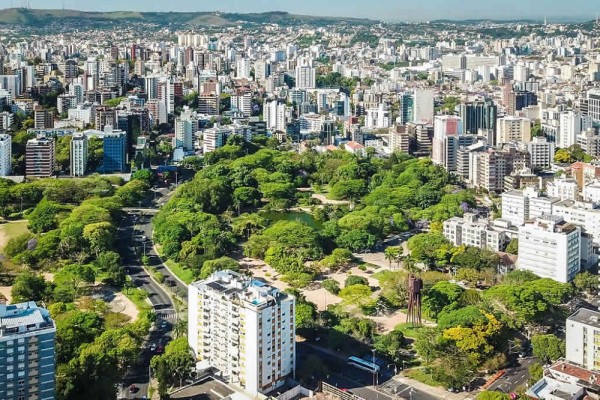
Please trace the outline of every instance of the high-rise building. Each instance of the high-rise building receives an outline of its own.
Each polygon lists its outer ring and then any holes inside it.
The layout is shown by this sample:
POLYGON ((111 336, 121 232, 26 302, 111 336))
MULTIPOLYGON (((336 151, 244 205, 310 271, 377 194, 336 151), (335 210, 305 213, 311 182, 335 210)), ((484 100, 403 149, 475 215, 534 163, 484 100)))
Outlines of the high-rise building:
POLYGON ((406 92, 400 96, 399 113, 400 124, 406 124, 413 121, 414 101, 412 93, 406 92))
POLYGON ((286 125, 286 105, 275 100, 276 101, 265 101, 263 111, 264 115, 264 119, 267 124, 267 129, 272 130, 285 131, 286 125))
POLYGON ((39 107, 34 110, 34 125, 35 129, 46 129, 54 127, 54 118, 52 112, 49 110, 39 107))
POLYGON ((532 220, 526 221, 524 225, 519 228, 519 248, 518 269, 530 271, 543 278, 550 278, 559 282, 567 283, 572 281, 581 268, 581 228, 573 224, 565 222, 563 218, 558 216, 545 214, 532 220))
POLYGON ((127 135, 125 131, 115 130, 110 126, 106 126, 104 131, 103 140, 103 163, 100 168, 102 172, 106 173, 115 172, 125 172, 127 168, 127 159, 126 155, 127 143, 127 135))
POLYGON ((473 187, 491 192, 502 192, 504 189, 504 178, 509 175, 514 171, 519 171, 530 166, 530 161, 529 154, 517 150, 513 147, 502 149, 497 149, 491 148, 486 151, 472 152, 470 155, 470 166, 469 179, 473 187))
POLYGON ((496 144, 500 144, 519 141, 527 142, 531 141, 531 120, 525 118, 521 118, 510 116, 498 119, 497 134, 496 144))
POLYGON ((252 113, 252 92, 245 92, 243 93, 238 93, 231 96, 231 106, 232 110, 237 110, 242 113, 244 117, 250 117, 252 113))
POLYGON ((174 148, 182 148, 185 152, 190 152, 194 150, 194 134, 198 129, 198 120, 194 112, 190 111, 186 106, 186 109, 182 112, 180 116, 175 119, 175 125, 174 148))
POLYGON ((414 108, 413 117, 413 121, 417 123, 432 123, 434 116, 434 92, 432 89, 422 88, 417 88, 414 93, 413 102, 414 108))
POLYGON ((519 142, 519 148, 523 151, 529 153, 532 168, 547 168, 551 166, 553 162, 555 151, 555 143, 548 141, 546 137, 533 137, 530 142, 519 142))
MULTIPOLYGON (((492 100, 485 100, 487 101, 482 101, 467 103, 463 103, 459 105, 459 115, 463 120, 463 125, 464 133, 471 134, 476 134, 481 129, 496 131, 497 107, 492 100)), ((495 143, 490 143, 488 144, 492 145, 495 143)))
POLYGON ((223 147, 226 143, 228 136, 232 134, 232 130, 228 128, 213 128, 204 130, 203 135, 203 151, 205 154, 214 151, 219 148, 223 147))
POLYGON ((70 147, 70 170, 72 176, 84 176, 87 170, 88 156, 88 140, 86 134, 76 134, 73 135, 70 147))
POLYGON ((11 174, 12 150, 11 148, 12 144, 12 140, 10 134, 0 134, 0 176, 8 176, 11 174))
POLYGON ((503 251, 510 241, 510 238, 504 230, 496 229, 486 221, 478 220, 475 214, 471 213, 465 213, 463 217, 454 217, 447 220, 443 223, 443 232, 445 237, 456 246, 463 246, 461 245, 476 247, 493 251, 503 251))
POLYGON ((55 341, 56 327, 47 310, 39 307, 33 302, 8 305, 0 304, 0 398, 7 400, 35 399, 42 400, 55 400, 55 341))
POLYGON ((53 138, 41 137, 43 138, 32 139, 27 142, 26 147, 26 177, 48 177, 53 176, 55 164, 55 146, 53 138))
POLYGON ((593 124, 592 117, 583 115, 580 111, 567 111, 560 113, 559 119, 560 123, 558 132, 558 136, 556 139, 557 146, 560 148, 567 148, 577 143, 577 138, 580 134, 582 132, 592 128, 593 124))
POLYGON ((434 126, 434 134, 432 142, 432 159, 433 163, 444 167, 447 171, 452 172, 456 170, 457 162, 457 152, 459 148, 469 146, 475 142, 476 136, 472 135, 463 135, 462 119, 460 117, 445 115, 435 117, 434 126))
POLYGON ((587 95, 586 104, 587 112, 586 110, 587 115, 591 117, 596 122, 600 121, 600 89, 596 88, 588 90, 587 95))
POLYGON ((220 271, 211 275, 208 279, 190 284, 188 294, 188 342, 196 357, 200 368, 213 367, 220 371, 224 379, 239 385, 251 394, 266 393, 280 387, 295 370, 295 298, 261 282, 231 271, 220 271))
POLYGON ((314 67, 307 65, 300 65, 296 67, 295 74, 295 87, 299 89, 314 89, 316 86, 316 70, 314 67))

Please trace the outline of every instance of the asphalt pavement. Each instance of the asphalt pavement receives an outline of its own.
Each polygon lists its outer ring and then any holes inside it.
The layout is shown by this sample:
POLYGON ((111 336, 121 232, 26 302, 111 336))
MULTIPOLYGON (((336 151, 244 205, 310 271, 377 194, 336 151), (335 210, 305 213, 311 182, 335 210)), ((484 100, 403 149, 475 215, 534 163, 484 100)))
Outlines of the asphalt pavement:
POLYGON ((516 392, 519 387, 526 385, 530 375, 528 369, 530 365, 537 361, 535 357, 528 357, 519 359, 519 366, 506 369, 506 373, 504 375, 488 388, 488 390, 499 391, 506 393, 511 393, 516 392))

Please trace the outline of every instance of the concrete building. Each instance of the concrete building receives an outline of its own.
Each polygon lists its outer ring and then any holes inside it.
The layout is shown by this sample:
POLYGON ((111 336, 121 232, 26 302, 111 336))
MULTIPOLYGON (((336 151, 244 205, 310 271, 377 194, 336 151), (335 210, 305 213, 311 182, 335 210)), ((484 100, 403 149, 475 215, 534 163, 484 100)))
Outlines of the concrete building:
POLYGON ((550 278, 559 282, 567 283, 572 281, 581 268, 581 228, 565 221, 562 217, 546 214, 534 219, 526 221, 524 225, 519 228, 519 248, 518 269, 529 271, 543 278, 550 278))
POLYGON ((553 162, 555 151, 555 143, 550 142, 544 137, 534 137, 530 142, 519 142, 519 149, 528 153, 529 153, 531 168, 549 168, 553 162))
POLYGON ((583 115, 580 111, 568 111, 560 113, 559 119, 560 122, 557 140, 556 140, 558 148, 567 148, 577 143, 577 138, 580 134, 582 132, 592 128, 593 124, 592 117, 583 115))
MULTIPOLYGON (((464 134, 476 134, 480 129, 496 131, 497 111, 497 107, 492 100, 485 100, 487 101, 482 101, 466 103, 461 103, 459 106, 459 115, 463 121, 464 134)), ((494 143, 490 143, 492 146, 494 143)))
POLYGON ((252 113, 252 92, 246 92, 244 93, 239 93, 231 96, 231 106, 232 110, 237 110, 242 113, 244 117, 250 117, 252 113))
POLYGON ((413 115, 413 121, 416 123, 432 123, 434 115, 434 91, 431 89, 422 88, 418 88, 414 90, 413 103, 414 108, 413 115))
POLYGON ((579 189, 577 183, 575 179, 567 178, 555 178, 552 182, 548 182, 546 186, 546 191, 548 196, 558 198, 561 200, 577 200, 579 197, 579 189))
POLYGON ((10 176, 12 169, 12 140, 11 135, 2 133, 4 134, 0 134, 0 176, 10 176))
POLYGON ((70 171, 72 176, 83 176, 87 173, 88 153, 88 137, 84 134, 76 134, 73 135, 70 147, 70 171))
POLYGON ((219 370, 225 380, 237 384, 254 396, 260 393, 267 393, 283 385, 286 379, 295 372, 295 298, 261 282, 231 271, 218 271, 203 281, 192 283, 188 290, 188 342, 196 357, 199 368, 213 367, 219 370))
POLYGON ((48 177, 53 176, 55 164, 55 147, 54 138, 43 138, 32 139, 27 142, 25 159, 26 163, 26 177, 48 177))
POLYGON ((600 181, 595 181, 586 185, 583 190, 582 193, 583 200, 586 201, 595 203, 599 203, 600 201, 600 181))
POLYGON ((299 89, 314 89, 316 86, 316 70, 314 67, 307 65, 298 65, 295 70, 295 87, 299 89))
POLYGON ((581 308, 566 319, 566 360, 592 371, 600 371, 600 348, 597 343, 600 342, 600 312, 583 308, 581 308))
POLYGON ((39 107, 34 110, 34 125, 35 129, 46 129, 54 127, 54 118, 52 112, 49 110, 43 109, 39 107))
POLYGON ((268 130, 273 130, 286 131, 286 105, 277 101, 265 101, 263 111, 264 109, 264 119, 266 122, 268 130))
POLYGON ((475 142, 476 136, 470 135, 463 135, 462 119, 459 117, 445 115, 435 117, 434 126, 434 134, 432 142, 432 160, 434 164, 444 167, 447 171, 451 172, 456 171, 457 165, 457 152, 460 147, 470 146, 475 142))
MULTIPOLYGON (((486 249, 497 252, 504 250, 510 241, 512 236, 516 236, 516 231, 513 231, 513 235, 509 235, 506 231, 510 229, 499 229, 495 227, 487 221, 477 219, 476 215, 471 213, 466 213, 462 218, 454 217, 444 222, 443 232, 445 237, 456 246, 464 245, 486 249)), ((506 221, 506 225, 510 228, 510 222, 506 221)))
POLYGON ((528 187, 523 190, 514 190, 502 193, 502 218, 509 221, 516 226, 522 226, 527 220, 547 214, 551 214, 553 210, 553 204, 557 203, 561 199, 542 196, 538 190, 532 187, 528 187))
POLYGON ((8 305, 0 304, 0 398, 7 400, 22 400, 26 399, 49 400, 55 400, 55 341, 56 327, 47 310, 39 307, 33 302, 8 305))
POLYGON ((520 170, 530 167, 530 161, 528 153, 520 152, 513 147, 509 147, 504 149, 488 149, 484 151, 471 152, 469 155, 469 181, 473 187, 487 190, 489 192, 502 192, 504 189, 504 178, 516 170, 520 170))
POLYGON ((499 144, 520 141, 527 142, 531 141, 531 121, 530 119, 508 116, 497 120, 497 136, 496 143, 499 144))
POLYGON ((214 151, 219 148, 223 147, 226 143, 228 136, 232 134, 231 129, 227 128, 212 128, 210 129, 206 129, 203 133, 203 152, 206 153, 214 151))
POLYGON ((597 245, 600 244, 600 207, 597 203, 593 203, 580 201, 575 201, 571 199, 566 199, 553 205, 553 214, 561 217, 567 222, 580 226, 584 231, 586 233, 591 236, 593 240, 597 245))
POLYGON ((576 142, 581 148, 584 152, 592 157, 596 158, 600 157, 600 135, 597 135, 593 128, 590 128, 581 132, 577 137, 576 142))

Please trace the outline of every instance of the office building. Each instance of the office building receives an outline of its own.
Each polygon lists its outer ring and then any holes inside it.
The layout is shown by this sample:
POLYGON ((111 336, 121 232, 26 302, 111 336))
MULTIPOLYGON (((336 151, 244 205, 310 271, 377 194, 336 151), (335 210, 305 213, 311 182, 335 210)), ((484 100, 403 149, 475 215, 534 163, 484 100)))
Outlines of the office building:
MULTIPOLYGON (((510 241, 512 236, 516 236, 515 230, 511 236, 505 232, 510 229, 497 229, 486 221, 478 220, 475 214, 469 213, 465 213, 463 217, 454 217, 445 221, 443 225, 443 232, 445 237, 456 246, 468 246, 491 250, 496 252, 504 250, 510 241)), ((510 222, 505 221, 505 226, 510 227, 510 222)))
POLYGON ((8 305, 0 303, 0 398, 6 400, 52 400, 56 399, 55 390, 55 341, 56 327, 47 310, 39 307, 33 302, 8 305))
POLYGON ((414 90, 413 103, 414 108, 413 115, 413 121, 417 123, 432 123, 434 115, 434 91, 431 89, 419 88, 414 90))
POLYGON ((508 116, 497 120, 497 136, 496 143, 500 144, 518 141, 528 142, 531 141, 531 121, 530 119, 508 116))
POLYGON ((399 123, 403 125, 413 121, 414 117, 413 118, 414 106, 414 101, 412 93, 406 92, 400 96, 399 111, 399 123))
POLYGON ((566 360, 591 371, 600 371, 600 346, 597 345, 600 343, 600 312, 583 308, 581 308, 566 319, 566 360))
POLYGON ((231 271, 218 271, 205 280, 193 283, 189 286, 188 297, 188 342, 196 357, 199 368, 213 367, 220 371, 224 379, 237 384, 254 396, 260 393, 267 393, 281 386, 295 371, 295 298, 261 282, 231 271))
POLYGON ((516 226, 522 226, 527 220, 547 214, 553 213, 553 205, 559 202, 561 199, 550 197, 542 196, 538 190, 532 187, 528 187, 523 190, 514 190, 502 193, 502 218, 509 221, 516 226))
POLYGON ((127 159, 126 155, 127 143, 127 134, 124 132, 119 130, 115 130, 110 126, 106 126, 104 131, 103 140, 103 163, 100 169, 104 173, 126 172, 127 168, 127 159))
POLYGON ((559 282, 567 283, 572 281, 581 268, 581 228, 573 224, 565 222, 562 217, 545 214, 534 219, 526 221, 524 225, 519 228, 519 248, 518 269, 529 271, 543 278, 550 278, 559 282))
POLYGON ((12 137, 8 134, 0 134, 0 176, 10 176, 12 169, 12 137))
POLYGON ((48 177, 53 176, 55 164, 55 144, 53 138, 40 137, 42 138, 33 139, 29 140, 26 145, 26 155, 25 159, 26 163, 26 177, 48 177))
MULTIPOLYGON (((477 134, 480 129, 487 130, 496 131, 497 107, 492 100, 487 100, 485 101, 481 101, 469 103, 463 103, 459 105, 459 115, 463 121, 463 133, 470 134, 477 134)), ((495 143, 490 143, 488 144, 492 145, 495 143)))
POLYGON ((70 147, 70 170, 72 176, 84 176, 87 170, 88 156, 88 137, 84 134, 76 134, 73 135, 70 147))

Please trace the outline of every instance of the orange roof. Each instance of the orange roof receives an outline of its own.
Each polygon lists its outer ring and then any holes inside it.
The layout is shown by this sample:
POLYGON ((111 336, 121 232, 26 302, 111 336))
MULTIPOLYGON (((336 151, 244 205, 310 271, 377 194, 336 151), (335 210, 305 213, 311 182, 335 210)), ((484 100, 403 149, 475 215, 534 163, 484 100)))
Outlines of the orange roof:
POLYGON ((350 141, 345 144, 345 146, 349 147, 355 150, 364 149, 365 147, 359 143, 358 143, 354 141, 350 141))

